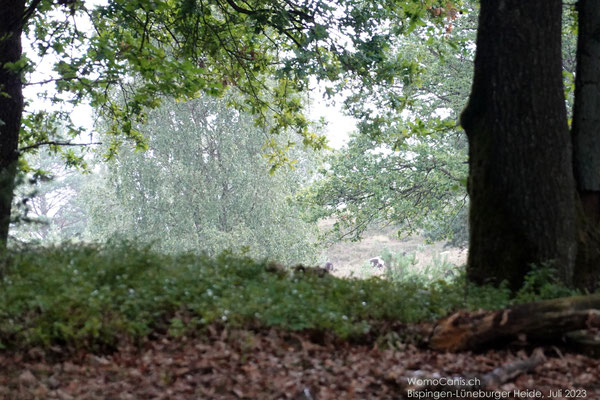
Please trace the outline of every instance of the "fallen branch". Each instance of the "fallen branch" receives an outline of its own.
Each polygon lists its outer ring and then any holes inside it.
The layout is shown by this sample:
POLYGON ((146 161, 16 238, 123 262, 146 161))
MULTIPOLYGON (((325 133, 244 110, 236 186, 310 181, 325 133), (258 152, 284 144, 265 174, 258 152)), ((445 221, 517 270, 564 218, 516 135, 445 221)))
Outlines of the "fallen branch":
POLYGON ((483 388, 493 388, 510 381, 522 374, 532 371, 545 360, 545 358, 542 348, 536 348, 531 357, 525 360, 516 361, 497 368, 481 377, 481 384, 483 388))
POLYGON ((449 377, 442 380, 439 374, 427 374, 421 371, 413 371, 402 378, 404 390, 407 392, 411 391, 426 392, 455 392, 475 391, 479 390, 488 391, 497 389, 499 386, 513 380, 520 375, 532 371, 546 359, 541 348, 537 348, 533 352, 531 357, 527 359, 517 361, 503 365, 484 375, 460 376, 449 377))

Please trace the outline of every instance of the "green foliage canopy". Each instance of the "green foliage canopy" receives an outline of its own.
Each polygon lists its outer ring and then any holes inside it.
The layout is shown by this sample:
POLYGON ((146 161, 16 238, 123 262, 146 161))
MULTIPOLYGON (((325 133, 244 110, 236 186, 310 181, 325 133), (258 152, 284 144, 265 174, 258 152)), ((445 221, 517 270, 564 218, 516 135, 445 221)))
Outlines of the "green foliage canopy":
POLYGON ((474 10, 454 20, 455 28, 451 37, 439 37, 435 40, 426 34, 430 27, 416 29, 405 37, 396 39, 392 44, 397 58, 408 58, 407 53, 418 65, 418 75, 399 83, 380 88, 376 97, 359 90, 347 99, 348 110, 361 119, 358 132, 354 134, 346 147, 335 152, 327 159, 320 178, 302 196, 311 218, 336 217, 332 238, 357 240, 364 231, 375 224, 395 224, 404 235, 425 229, 435 240, 460 238, 457 244, 466 245, 466 211, 467 141, 455 122, 466 102, 472 73, 473 47, 477 15, 474 10), (373 113, 371 118, 362 118, 356 104, 366 104, 363 109, 370 108, 373 113))
MULTIPOLYGON (((272 132, 278 132, 292 127, 302 135, 305 144, 321 149, 325 139, 310 132, 298 94, 307 89, 309 76, 316 76, 318 80, 330 82, 329 93, 360 82, 367 92, 376 93, 379 85, 392 83, 417 70, 413 60, 391 57, 389 51, 390 38, 423 25, 429 19, 428 8, 441 7, 446 2, 409 0, 371 3, 349 0, 306 2, 263 0, 240 2, 232 0, 113 0, 94 5, 78 1, 54 2, 47 0, 33 0, 24 16, 25 31, 34 51, 11 67, 28 74, 42 65, 54 64, 52 77, 36 82, 27 79, 25 85, 41 85, 47 99, 59 105, 89 102, 99 114, 111 121, 108 131, 114 134, 123 133, 142 148, 146 145, 138 127, 146 120, 147 110, 158 106, 162 95, 178 98, 192 98, 200 92, 219 95, 234 86, 245 95, 235 105, 255 115, 258 123, 264 125, 273 117, 272 132)), ((82 131, 72 123, 67 109, 35 111, 29 107, 24 119, 20 140, 22 149, 48 142, 61 143, 57 124, 67 124, 69 137, 82 131)), ((281 149, 272 149, 274 166, 285 162, 281 149)), ((108 151, 112 155, 118 146, 115 141, 108 151)))
MULTIPOLYGON (((300 262, 315 263, 316 248, 313 243, 316 226, 302 221, 297 207, 290 201, 304 180, 304 170, 310 167, 310 154, 305 151, 291 150, 298 161, 296 170, 285 169, 269 175, 266 159, 261 154, 267 129, 255 126, 251 116, 226 106, 230 96, 220 99, 205 96, 188 102, 165 101, 161 107, 149 113, 147 123, 141 128, 149 148, 144 152, 135 151, 134 146, 124 146, 85 191, 83 197, 91 216, 89 230, 93 239, 107 240, 116 235, 136 239, 143 243, 152 243, 162 251, 203 251, 214 256, 224 250, 242 251, 246 247, 252 257, 276 259, 289 264, 300 262)), ((291 140, 292 134, 282 133, 280 139, 291 140)))

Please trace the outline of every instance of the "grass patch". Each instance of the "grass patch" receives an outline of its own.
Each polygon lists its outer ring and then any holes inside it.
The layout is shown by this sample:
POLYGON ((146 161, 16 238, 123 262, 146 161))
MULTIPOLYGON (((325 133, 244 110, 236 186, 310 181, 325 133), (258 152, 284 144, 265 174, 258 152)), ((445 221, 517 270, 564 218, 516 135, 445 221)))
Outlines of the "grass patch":
POLYGON ((9 251, 4 256, 4 272, 0 286, 0 347, 9 349, 59 345, 75 348, 96 349, 115 346, 124 338, 140 340, 156 329, 178 335, 216 323, 242 327, 250 325, 273 326, 296 331, 307 330, 328 331, 342 338, 352 338, 371 333, 375 324, 393 321, 407 323, 438 318, 458 308, 501 307, 510 303, 508 290, 487 288, 465 291, 464 279, 429 281, 414 279, 397 282, 379 278, 361 279, 341 279, 328 275, 321 277, 313 273, 273 270, 268 263, 226 253, 214 258, 196 254, 166 255, 128 243, 114 243, 104 246, 65 245, 51 248, 31 248, 9 251))

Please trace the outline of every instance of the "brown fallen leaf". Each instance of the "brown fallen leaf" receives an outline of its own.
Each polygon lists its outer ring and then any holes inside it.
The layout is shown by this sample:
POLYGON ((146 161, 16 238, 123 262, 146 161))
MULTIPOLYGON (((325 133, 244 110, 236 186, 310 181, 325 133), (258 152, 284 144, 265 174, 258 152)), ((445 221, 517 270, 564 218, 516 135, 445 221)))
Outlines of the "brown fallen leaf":
POLYGON ((33 375, 31 371, 27 370, 25 370, 20 374, 18 378, 19 382, 25 385, 33 385, 37 383, 37 378, 33 375))

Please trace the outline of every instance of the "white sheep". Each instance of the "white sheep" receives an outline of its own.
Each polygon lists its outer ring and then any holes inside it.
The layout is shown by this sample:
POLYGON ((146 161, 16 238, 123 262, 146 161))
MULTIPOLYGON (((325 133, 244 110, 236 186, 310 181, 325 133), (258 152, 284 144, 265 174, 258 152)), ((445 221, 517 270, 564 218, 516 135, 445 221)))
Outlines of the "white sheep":
POLYGON ((375 257, 370 259, 369 261, 372 265, 372 266, 377 268, 381 268, 385 267, 385 263, 383 259, 379 256, 377 256, 375 257))

